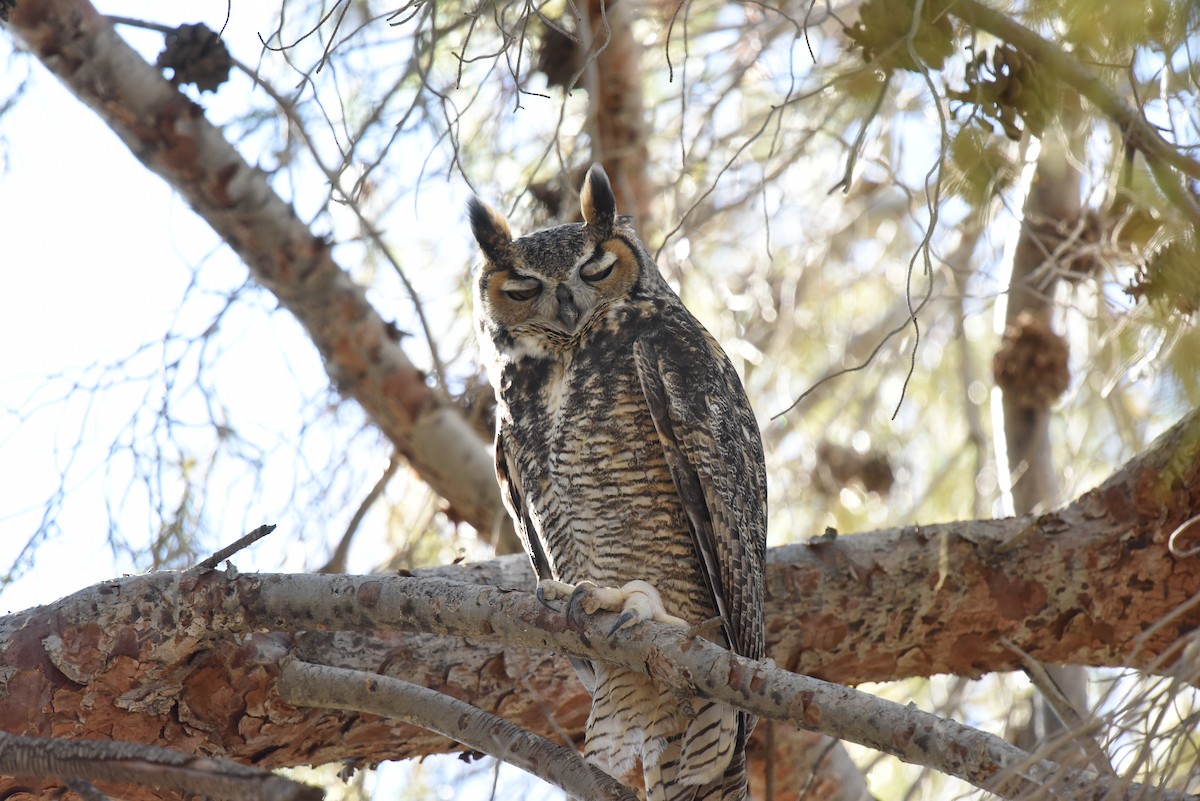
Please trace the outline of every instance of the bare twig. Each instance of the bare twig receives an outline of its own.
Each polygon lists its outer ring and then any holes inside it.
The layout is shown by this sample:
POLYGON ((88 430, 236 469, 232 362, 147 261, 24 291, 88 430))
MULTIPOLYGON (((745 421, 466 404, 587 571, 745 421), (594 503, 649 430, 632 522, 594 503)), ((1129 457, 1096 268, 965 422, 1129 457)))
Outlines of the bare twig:
POLYGON ((1024 664, 1026 674, 1063 724, 1065 737, 1078 744, 1086 753, 1094 769, 1111 778, 1116 778, 1117 774, 1113 767, 1110 759, 1096 740, 1094 733, 1097 721, 1092 717, 1085 718, 1046 668, 1029 654, 1007 639, 1001 642, 1019 655, 1024 664))
POLYGON ((396 450, 379 478, 357 508, 335 550, 329 561, 315 572, 322 573, 340 573, 346 571, 348 555, 352 540, 367 512, 380 497, 402 462, 402 455, 396 450))
POLYGON ((273 524, 265 524, 240 538, 233 543, 218 551, 195 566, 195 570, 207 570, 214 569, 223 561, 273 532, 277 526, 273 524))

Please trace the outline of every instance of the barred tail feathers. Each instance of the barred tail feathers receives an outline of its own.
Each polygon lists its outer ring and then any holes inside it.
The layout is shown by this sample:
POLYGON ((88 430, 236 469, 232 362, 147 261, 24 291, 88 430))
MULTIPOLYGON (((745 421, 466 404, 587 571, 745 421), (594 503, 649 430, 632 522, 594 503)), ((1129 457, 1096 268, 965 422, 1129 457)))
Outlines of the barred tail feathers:
POLYGON ((693 699, 694 714, 685 721, 674 693, 641 673, 596 663, 596 682, 585 748, 585 758, 622 782, 639 789, 644 788, 646 801, 740 801, 746 797, 744 737, 739 728, 739 713, 721 705, 699 699, 693 699))
MULTIPOLYGON (((665 745, 659 750, 660 760, 646 759, 645 774, 648 801, 741 801, 746 798, 746 774, 744 740, 739 730, 739 713, 722 705, 694 699, 695 714, 680 732, 676 722, 675 731, 665 737, 665 745)), ((665 691, 663 700, 669 704, 675 703, 669 691, 665 691)))

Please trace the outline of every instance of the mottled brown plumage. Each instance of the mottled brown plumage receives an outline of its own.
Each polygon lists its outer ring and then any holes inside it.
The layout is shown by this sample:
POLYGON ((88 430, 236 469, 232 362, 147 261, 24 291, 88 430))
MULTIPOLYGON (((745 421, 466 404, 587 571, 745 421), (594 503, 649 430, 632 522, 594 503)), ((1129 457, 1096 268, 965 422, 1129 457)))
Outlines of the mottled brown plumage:
MULTIPOLYGON (((763 569, 765 554, 766 479, 758 427, 737 374, 718 344, 682 305, 625 219, 617 217, 611 187, 602 169, 594 165, 580 193, 585 223, 564 225, 513 239, 504 219, 475 199, 470 206, 471 225, 485 257, 476 277, 476 319, 484 361, 497 396, 496 464, 504 497, 544 590, 590 581, 601 587, 626 587, 620 598, 632 598, 627 582, 642 579, 657 589, 662 608, 653 616, 696 624, 720 616, 725 646, 756 659, 763 654, 763 569)), ((753 719, 700 698, 682 706, 675 694, 641 673, 608 665, 580 663, 580 674, 594 696, 585 749, 588 758, 622 781, 645 788, 648 800, 745 798, 744 747, 753 719)), ((645 615, 625 606, 634 622, 645 615)))

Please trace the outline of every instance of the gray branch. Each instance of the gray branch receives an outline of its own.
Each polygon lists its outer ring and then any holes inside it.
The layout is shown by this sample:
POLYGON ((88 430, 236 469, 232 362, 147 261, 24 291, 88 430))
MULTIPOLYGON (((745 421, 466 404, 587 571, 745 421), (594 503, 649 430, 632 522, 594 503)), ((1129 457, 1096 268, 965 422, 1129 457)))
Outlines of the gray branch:
POLYGON ((586 762, 577 751, 553 743, 531 732, 452 697, 409 682, 362 671, 320 665, 294 660, 284 666, 279 685, 281 697, 292 705, 362 711, 402 720, 432 731, 520 768, 562 789, 574 798, 621 801, 638 801, 634 793, 598 768, 586 762))

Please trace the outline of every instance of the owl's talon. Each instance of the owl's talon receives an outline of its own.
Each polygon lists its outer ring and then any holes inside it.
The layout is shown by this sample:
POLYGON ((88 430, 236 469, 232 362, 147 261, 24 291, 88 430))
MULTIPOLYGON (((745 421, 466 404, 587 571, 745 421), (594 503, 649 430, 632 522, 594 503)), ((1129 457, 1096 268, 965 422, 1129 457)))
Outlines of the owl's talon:
POLYGON ((535 590, 535 596, 541 605, 552 611, 557 611, 557 609, 552 605, 547 597, 545 590, 540 583, 535 590))
POLYGON ((535 593, 536 597, 545 605, 548 601, 569 599, 576 589, 576 585, 574 585, 551 579, 542 579, 538 581, 535 593))
POLYGON ((599 589, 590 582, 585 581, 578 584, 574 587, 567 601, 566 614, 568 624, 575 629, 581 628, 583 619, 597 609, 592 600, 592 594, 599 589))
POLYGON ((618 630, 637 618, 637 614, 631 611, 627 611, 620 615, 620 616, 608 632, 610 638, 615 635, 618 630))
POLYGON ((550 600, 566 600, 565 616, 569 627, 576 630, 582 628, 583 619, 599 611, 611 611, 621 613, 607 635, 611 637, 622 628, 649 620, 687 627, 687 622, 667 612, 659 594, 653 586, 646 581, 636 580, 628 582, 619 588, 609 587, 598 587, 590 581, 582 581, 575 585, 549 579, 538 581, 535 594, 541 605, 553 610, 550 600))
POLYGON ((667 612, 659 594, 655 588, 646 581, 636 580, 628 582, 620 588, 595 586, 589 582, 581 582, 573 591, 568 602, 567 615, 572 625, 578 625, 582 615, 590 615, 600 610, 619 612, 619 617, 609 632, 610 637, 622 628, 649 620, 687 627, 687 622, 667 612))

